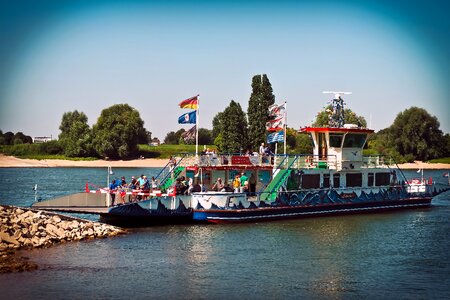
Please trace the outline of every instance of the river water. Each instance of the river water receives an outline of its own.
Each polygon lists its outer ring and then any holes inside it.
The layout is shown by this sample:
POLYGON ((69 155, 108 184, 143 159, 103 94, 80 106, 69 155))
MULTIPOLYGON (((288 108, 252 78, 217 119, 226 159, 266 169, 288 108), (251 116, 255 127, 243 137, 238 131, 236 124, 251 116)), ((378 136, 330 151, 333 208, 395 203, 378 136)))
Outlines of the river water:
MULTIPOLYGON (((1 299, 45 299, 62 298, 85 299, 262 299, 339 299, 343 298, 396 299, 450 299, 450 191, 433 198, 432 208, 373 214, 314 218, 274 222, 225 225, 181 225, 157 226, 135 229, 127 236, 62 244, 46 249, 37 249, 21 252, 39 265, 38 271, 0 275, 1 299)), ((106 169, 90 168, 0 168, 0 204, 28 206, 34 201, 33 185, 38 184, 38 197, 46 199, 83 190, 86 180, 98 185, 106 185, 106 169)), ((135 169, 115 169, 115 176, 157 175, 158 168, 135 169)), ((424 171, 425 176, 444 183, 447 179, 442 176, 444 170, 424 171)), ((419 176, 415 171, 405 171, 407 178, 419 176)))

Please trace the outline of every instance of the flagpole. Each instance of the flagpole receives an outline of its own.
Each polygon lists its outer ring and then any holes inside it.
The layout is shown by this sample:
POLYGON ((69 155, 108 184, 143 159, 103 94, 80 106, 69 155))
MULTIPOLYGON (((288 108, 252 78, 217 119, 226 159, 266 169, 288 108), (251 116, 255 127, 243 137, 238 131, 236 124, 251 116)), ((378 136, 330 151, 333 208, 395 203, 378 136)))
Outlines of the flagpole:
POLYGON ((197 102, 196 119, 196 157, 198 157, 198 139, 199 123, 199 95, 197 95, 197 102))
POLYGON ((285 101, 285 105, 284 120, 284 154, 286 157, 286 149, 287 133, 287 101, 285 101))

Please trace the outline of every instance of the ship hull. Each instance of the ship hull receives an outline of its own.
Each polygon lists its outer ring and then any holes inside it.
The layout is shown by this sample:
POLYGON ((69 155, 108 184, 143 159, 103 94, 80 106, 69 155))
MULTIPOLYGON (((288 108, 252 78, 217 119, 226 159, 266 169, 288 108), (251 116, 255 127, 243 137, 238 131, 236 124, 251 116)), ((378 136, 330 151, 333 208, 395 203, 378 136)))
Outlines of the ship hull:
POLYGON ((418 197, 392 201, 392 200, 372 202, 346 203, 320 204, 313 206, 290 206, 266 207, 243 209, 195 209, 193 212, 193 220, 211 223, 224 223, 247 222, 265 221, 311 217, 346 214, 350 214, 371 213, 375 212, 428 207, 431 205, 431 197, 418 197))

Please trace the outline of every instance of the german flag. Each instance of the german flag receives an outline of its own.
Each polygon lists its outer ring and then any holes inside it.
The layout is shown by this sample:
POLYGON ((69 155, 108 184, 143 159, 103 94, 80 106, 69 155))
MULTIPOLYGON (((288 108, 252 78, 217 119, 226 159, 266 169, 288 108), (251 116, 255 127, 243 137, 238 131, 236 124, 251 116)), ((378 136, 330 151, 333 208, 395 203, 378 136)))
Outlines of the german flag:
POLYGON ((180 108, 198 109, 198 97, 199 95, 192 97, 188 99, 184 100, 179 103, 180 108))

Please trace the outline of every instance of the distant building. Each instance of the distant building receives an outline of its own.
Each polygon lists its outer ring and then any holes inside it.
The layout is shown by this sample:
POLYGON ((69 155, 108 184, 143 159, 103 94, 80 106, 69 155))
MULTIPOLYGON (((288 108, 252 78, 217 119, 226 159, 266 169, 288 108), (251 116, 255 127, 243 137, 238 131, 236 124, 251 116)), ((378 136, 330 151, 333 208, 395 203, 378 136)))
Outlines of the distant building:
POLYGON ((43 143, 47 142, 52 141, 52 136, 42 136, 38 137, 34 137, 33 142, 34 143, 43 143))
POLYGON ((150 145, 153 146, 159 146, 160 144, 160 140, 157 138, 153 138, 151 141, 150 145))

